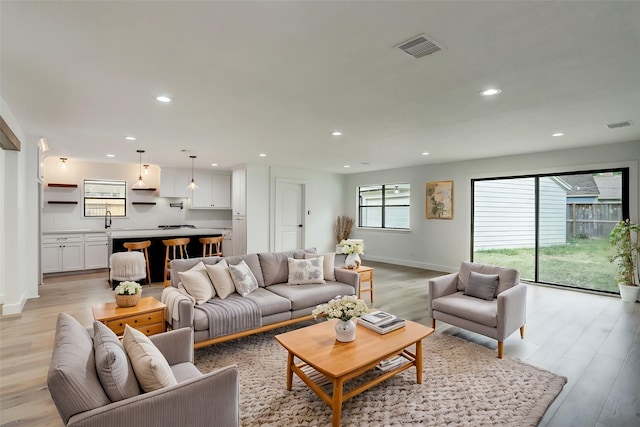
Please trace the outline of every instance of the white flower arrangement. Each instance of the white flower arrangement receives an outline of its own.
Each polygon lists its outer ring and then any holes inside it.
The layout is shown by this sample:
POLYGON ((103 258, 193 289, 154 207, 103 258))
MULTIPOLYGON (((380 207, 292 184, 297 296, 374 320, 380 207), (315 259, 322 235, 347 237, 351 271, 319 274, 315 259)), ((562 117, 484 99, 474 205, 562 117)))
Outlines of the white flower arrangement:
POLYGON ((342 249, 342 254, 354 254, 354 253, 359 255, 363 254, 364 250, 364 245, 362 240, 358 239, 346 239, 348 240, 343 240, 338 244, 342 249))
POLYGON ((311 312, 315 319, 323 315, 329 318, 335 318, 346 321, 354 317, 359 317, 370 312, 364 300, 358 298, 354 295, 350 295, 348 296, 338 296, 327 303, 319 305, 311 312))
POLYGON ((115 293, 119 295, 134 295, 142 291, 142 287, 139 283, 131 281, 122 281, 115 289, 115 293))

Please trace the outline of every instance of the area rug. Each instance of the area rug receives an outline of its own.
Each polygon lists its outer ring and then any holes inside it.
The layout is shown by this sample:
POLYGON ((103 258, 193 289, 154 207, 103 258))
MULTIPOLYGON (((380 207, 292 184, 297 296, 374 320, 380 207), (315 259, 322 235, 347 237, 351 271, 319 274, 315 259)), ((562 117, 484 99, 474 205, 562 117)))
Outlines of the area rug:
MULTIPOLYGON (((535 426, 566 383, 566 378, 508 358, 496 359, 496 352, 459 338, 436 333, 427 338, 423 345, 424 367, 423 384, 416 384, 415 369, 411 368, 345 402, 342 408, 342 426, 488 426, 535 426)), ((195 364, 204 373, 231 364, 238 364, 240 380, 240 418, 242 426, 331 426, 332 411, 294 374, 293 391, 286 391, 286 370, 287 352, 274 340, 274 335, 288 331, 284 328, 196 350, 195 364)))

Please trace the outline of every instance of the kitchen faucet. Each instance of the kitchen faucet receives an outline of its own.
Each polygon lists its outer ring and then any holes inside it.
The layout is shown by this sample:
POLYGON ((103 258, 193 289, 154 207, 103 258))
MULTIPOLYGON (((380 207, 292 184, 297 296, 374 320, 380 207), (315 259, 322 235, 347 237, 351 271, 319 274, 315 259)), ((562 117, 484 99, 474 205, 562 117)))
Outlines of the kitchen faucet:
POLYGON ((112 220, 111 217, 112 215, 110 211, 106 209, 105 214, 105 229, 106 229, 110 228, 112 224, 112 220))

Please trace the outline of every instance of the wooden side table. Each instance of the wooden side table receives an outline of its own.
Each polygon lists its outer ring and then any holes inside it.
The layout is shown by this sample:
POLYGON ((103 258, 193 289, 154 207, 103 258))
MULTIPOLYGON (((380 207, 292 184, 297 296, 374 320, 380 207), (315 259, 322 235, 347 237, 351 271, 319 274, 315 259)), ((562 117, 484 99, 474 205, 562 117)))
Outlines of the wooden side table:
POLYGON ((119 336, 123 335, 126 323, 131 326, 147 335, 152 335, 166 331, 165 313, 166 305, 152 297, 140 298, 139 303, 134 307, 123 308, 118 306, 115 302, 104 303, 92 306, 92 310, 94 319, 101 322, 114 331, 115 334, 119 336))
POLYGON ((358 298, 361 298, 363 292, 369 292, 370 298, 371 303, 373 303, 373 278, 374 268, 361 265, 359 267, 352 270, 359 273, 360 277, 360 284, 358 294, 358 298), (368 283, 369 288, 363 288, 363 284, 368 283))

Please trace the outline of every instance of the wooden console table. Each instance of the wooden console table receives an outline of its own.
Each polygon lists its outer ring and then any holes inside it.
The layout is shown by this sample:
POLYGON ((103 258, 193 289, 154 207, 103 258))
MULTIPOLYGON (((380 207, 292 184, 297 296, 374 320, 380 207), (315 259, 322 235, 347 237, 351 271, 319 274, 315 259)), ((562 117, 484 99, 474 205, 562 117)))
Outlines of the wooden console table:
POLYGON ((140 298, 139 303, 134 307, 123 308, 118 306, 115 302, 104 303, 92 306, 92 310, 94 319, 101 322, 114 331, 115 334, 119 336, 123 335, 126 324, 142 332, 146 335, 152 335, 166 331, 165 313, 166 305, 152 297, 140 298))

